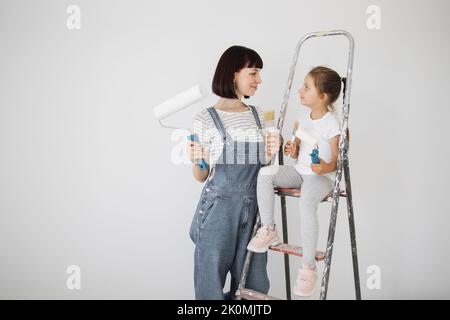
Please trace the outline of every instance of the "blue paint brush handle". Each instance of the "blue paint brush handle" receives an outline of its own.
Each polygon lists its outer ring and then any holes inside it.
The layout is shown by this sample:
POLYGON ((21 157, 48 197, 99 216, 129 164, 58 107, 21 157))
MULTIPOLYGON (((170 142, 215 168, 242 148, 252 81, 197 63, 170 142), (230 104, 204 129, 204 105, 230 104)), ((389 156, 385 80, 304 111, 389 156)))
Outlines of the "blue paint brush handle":
POLYGON ((314 148, 316 149, 313 149, 311 155, 310 153, 312 163, 315 164, 320 164, 319 153, 319 152, 318 148, 314 148))
MULTIPOLYGON (((198 164, 202 171, 208 169, 208 165, 204 159, 200 159, 198 164)), ((190 141, 195 142, 199 142, 198 136, 196 134, 192 134, 187 137, 187 139, 190 141)))

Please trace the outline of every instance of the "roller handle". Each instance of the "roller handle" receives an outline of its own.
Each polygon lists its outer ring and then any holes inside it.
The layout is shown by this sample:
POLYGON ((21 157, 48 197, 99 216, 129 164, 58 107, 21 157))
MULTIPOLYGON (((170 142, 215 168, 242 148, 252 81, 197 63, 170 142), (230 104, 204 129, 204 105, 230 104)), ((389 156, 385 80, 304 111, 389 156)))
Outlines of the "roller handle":
MULTIPOLYGON (((198 165, 201 169, 202 170, 206 170, 208 169, 208 165, 204 159, 200 159, 198 165)), ((196 134, 192 134, 187 137, 187 139, 190 141, 195 142, 199 142, 198 136, 196 134)))
POLYGON ((312 163, 315 164, 320 164, 319 153, 319 152, 318 148, 314 148, 316 149, 313 149, 311 155, 310 153, 312 163))

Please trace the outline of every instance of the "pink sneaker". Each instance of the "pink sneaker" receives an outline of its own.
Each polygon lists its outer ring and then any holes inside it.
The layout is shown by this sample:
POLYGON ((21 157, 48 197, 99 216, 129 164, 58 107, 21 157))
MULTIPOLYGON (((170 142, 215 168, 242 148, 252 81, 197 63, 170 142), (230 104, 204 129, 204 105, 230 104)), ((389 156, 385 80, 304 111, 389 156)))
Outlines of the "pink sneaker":
POLYGON ((276 245, 280 243, 275 225, 264 225, 257 230, 257 233, 254 238, 252 238, 247 247, 248 250, 257 253, 262 253, 268 250, 269 246, 276 245))
POLYGON ((317 277, 317 268, 313 268, 308 265, 303 265, 298 271, 298 275, 296 281, 296 285, 294 288, 294 294, 299 296, 306 297, 311 296, 313 293, 315 288, 317 277))

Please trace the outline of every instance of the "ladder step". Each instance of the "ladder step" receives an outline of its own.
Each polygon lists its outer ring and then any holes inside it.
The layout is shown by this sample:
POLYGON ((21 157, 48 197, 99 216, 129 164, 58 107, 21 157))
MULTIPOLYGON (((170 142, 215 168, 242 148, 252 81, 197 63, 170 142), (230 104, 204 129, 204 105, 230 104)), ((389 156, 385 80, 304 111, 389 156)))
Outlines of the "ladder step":
POLYGON ((273 297, 269 295, 264 294, 250 289, 245 288, 241 288, 243 289, 240 289, 238 294, 242 299, 249 300, 282 300, 279 298, 273 297))
MULTIPOLYGON (((269 249, 275 251, 287 254, 289 254, 301 257, 303 256, 303 248, 299 246, 292 245, 284 243, 282 243, 276 246, 270 246, 269 249)), ((321 261, 325 259, 326 253, 321 251, 317 251, 316 254, 316 258, 315 256, 316 261, 321 261)))
MULTIPOLYGON (((286 196, 297 197, 301 197, 301 189, 297 188, 287 188, 275 187, 274 189, 274 193, 279 196, 286 196)), ((326 196, 322 201, 322 202, 331 201, 332 199, 332 192, 326 196)), ((340 190, 340 197, 346 197, 346 193, 345 190, 340 190)))
POLYGON ((274 189, 274 193, 280 196, 283 195, 285 196, 300 197, 301 192, 299 188, 287 188, 275 187, 274 189))

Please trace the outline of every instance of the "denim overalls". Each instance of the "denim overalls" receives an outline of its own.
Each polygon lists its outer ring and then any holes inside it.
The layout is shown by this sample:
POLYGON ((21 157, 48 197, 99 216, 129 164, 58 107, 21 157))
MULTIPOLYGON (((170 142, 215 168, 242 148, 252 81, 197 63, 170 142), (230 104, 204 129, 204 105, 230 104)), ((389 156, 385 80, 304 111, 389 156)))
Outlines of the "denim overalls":
MULTIPOLYGON (((222 153, 214 168, 214 176, 205 185, 191 225, 190 234, 192 241, 196 244, 194 273, 195 291, 196 299, 202 300, 211 299, 225 299, 234 298, 239 282, 244 263, 247 247, 258 210, 256 195, 256 187, 258 172, 261 167, 264 156, 264 142, 242 142, 234 141, 226 132, 218 114, 212 106, 208 110, 224 142, 222 153), (230 293, 224 294, 223 289, 228 271, 231 275, 230 293)), ((269 282, 266 269, 267 261, 267 253, 254 253, 251 262, 246 284, 246 288, 252 289, 266 294, 269 289, 269 282)), ((262 129, 256 108, 250 106, 258 128, 262 129)))

